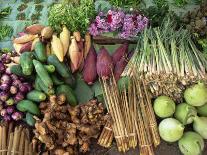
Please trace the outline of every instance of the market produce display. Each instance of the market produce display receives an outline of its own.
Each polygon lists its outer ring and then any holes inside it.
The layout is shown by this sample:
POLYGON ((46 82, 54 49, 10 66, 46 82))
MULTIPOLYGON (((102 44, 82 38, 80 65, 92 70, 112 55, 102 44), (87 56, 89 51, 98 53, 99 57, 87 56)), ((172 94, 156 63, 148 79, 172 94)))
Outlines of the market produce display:
POLYGON ((207 137, 207 48, 206 30, 207 26, 206 1, 198 0, 189 1, 185 0, 174 0, 170 2, 163 0, 115 0, 48 0, 20 0, 14 1, 10 0, 0 6, 0 137, 0 155, 20 154, 67 155, 90 154, 108 154, 110 151, 127 155, 132 150, 140 150, 135 154, 149 155, 166 154, 172 151, 162 152, 163 142, 174 145, 184 155, 206 155, 205 145, 207 137))

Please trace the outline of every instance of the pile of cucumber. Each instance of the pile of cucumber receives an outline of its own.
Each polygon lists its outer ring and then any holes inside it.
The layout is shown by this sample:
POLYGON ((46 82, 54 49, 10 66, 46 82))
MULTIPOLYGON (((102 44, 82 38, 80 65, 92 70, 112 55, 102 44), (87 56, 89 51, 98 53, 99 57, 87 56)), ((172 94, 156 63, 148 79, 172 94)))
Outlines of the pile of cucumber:
POLYGON ((66 66, 64 62, 60 62, 55 55, 51 55, 47 56, 45 47, 43 43, 37 42, 35 46, 34 52, 25 52, 21 54, 20 59, 20 64, 11 66, 10 71, 14 74, 27 78, 33 81, 34 85, 34 90, 33 90, 27 94, 27 99, 21 101, 17 103, 17 109, 23 112, 27 112, 26 116, 26 120, 29 125, 34 125, 33 115, 41 115, 38 107, 38 103, 47 99, 47 97, 51 95, 55 95, 64 94, 66 97, 68 103, 73 106, 77 105, 77 99, 73 90, 75 84, 75 80, 68 66, 66 66))

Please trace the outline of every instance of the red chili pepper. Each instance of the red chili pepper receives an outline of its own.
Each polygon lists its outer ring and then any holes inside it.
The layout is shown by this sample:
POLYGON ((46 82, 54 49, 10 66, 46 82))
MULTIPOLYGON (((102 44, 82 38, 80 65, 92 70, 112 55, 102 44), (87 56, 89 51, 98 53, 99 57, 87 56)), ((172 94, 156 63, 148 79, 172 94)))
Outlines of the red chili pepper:
POLYGON ((110 23, 112 22, 112 16, 113 15, 109 14, 107 16, 107 22, 110 23))

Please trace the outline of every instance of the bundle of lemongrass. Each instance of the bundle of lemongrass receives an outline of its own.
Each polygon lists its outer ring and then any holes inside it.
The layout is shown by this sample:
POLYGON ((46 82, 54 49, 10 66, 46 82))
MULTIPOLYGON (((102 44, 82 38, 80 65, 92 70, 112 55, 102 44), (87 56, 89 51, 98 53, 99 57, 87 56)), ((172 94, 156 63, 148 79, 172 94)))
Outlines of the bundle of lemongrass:
POLYGON ((190 33, 188 31, 181 28, 177 30, 176 29, 173 23, 170 19, 167 19, 161 27, 155 28, 150 28, 145 30, 140 36, 138 40, 136 51, 122 75, 132 75, 132 69, 134 68, 141 76, 145 81, 153 94, 154 97, 161 95, 166 95, 171 97, 179 101, 182 99, 181 95, 183 90, 186 85, 189 85, 199 80, 206 81, 207 59, 204 54, 199 51, 191 39, 190 33))
POLYGON ((29 133, 28 129, 27 129, 22 126, 20 126, 14 127, 14 125, 11 121, 11 123, 8 124, 8 123, 1 124, 0 129, 0 155, 31 155, 35 154, 32 149, 32 144, 29 139, 29 133))
MULTIPOLYGON (((154 155, 153 148, 153 144, 156 148, 160 143, 160 138, 158 133, 156 119, 152 107, 150 95, 147 90, 144 81, 140 80, 139 76, 134 76, 128 80, 128 84, 124 88, 124 89, 120 91, 114 78, 114 76, 107 81, 103 79, 101 80, 102 88, 103 89, 105 102, 107 106, 107 109, 111 116, 113 121, 112 127, 114 135, 117 145, 119 151, 125 152, 131 148, 135 148, 138 144, 142 155, 154 155)), ((108 139, 110 138, 105 138, 108 139)))

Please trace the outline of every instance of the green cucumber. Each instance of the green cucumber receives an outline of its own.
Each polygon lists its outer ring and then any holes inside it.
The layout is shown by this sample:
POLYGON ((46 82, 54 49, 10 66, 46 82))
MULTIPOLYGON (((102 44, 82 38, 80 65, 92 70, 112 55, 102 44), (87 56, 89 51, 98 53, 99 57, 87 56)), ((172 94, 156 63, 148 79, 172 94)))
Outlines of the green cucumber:
POLYGON ((33 126, 35 125, 36 121, 33 117, 33 115, 28 112, 26 114, 26 119, 25 120, 28 125, 33 126))
POLYGON ((54 65, 57 72, 64 78, 70 78, 72 75, 70 71, 66 65, 65 66, 64 62, 60 62, 56 56, 54 55, 49 55, 47 61, 48 64, 54 65))
POLYGON ((42 90, 39 84, 38 77, 38 75, 35 80, 34 87, 36 90, 41 91, 42 90))
POLYGON ((66 97, 67 101, 70 105, 75 106, 77 105, 77 99, 74 92, 70 86, 68 85, 61 85, 57 87, 56 92, 57 95, 64 94, 66 97))
POLYGON ((56 72, 55 71, 55 66, 51 65, 44 65, 45 69, 50 73, 56 72))
POLYGON ((52 88, 53 84, 52 80, 49 75, 49 74, 45 68, 44 67, 42 63, 36 60, 33 60, 33 63, 37 74, 40 78, 45 86, 48 88, 52 88))
POLYGON ((54 84, 55 85, 59 85, 64 84, 64 81, 59 79, 56 75, 52 74, 51 75, 52 80, 54 84))
POLYGON ((20 64, 18 65, 12 65, 10 68, 11 73, 12 73, 18 76, 25 76, 23 73, 21 65, 20 64))
POLYGON ((22 71, 24 75, 31 75, 33 70, 33 63, 32 62, 33 56, 31 52, 25 52, 21 54, 20 59, 20 64, 22 68, 22 71))
POLYGON ((33 102, 29 100, 23 100, 19 102, 18 102, 16 106, 17 109, 22 112, 29 112, 35 115, 40 115, 40 111, 37 105, 33 102))
POLYGON ((46 62, 47 60, 46 49, 44 44, 39 41, 35 44, 34 50, 36 51, 34 52, 37 59, 38 60, 42 62, 46 62))
POLYGON ((53 95, 55 92, 53 88, 47 88, 42 81, 38 75, 36 78, 36 84, 38 87, 39 89, 40 87, 40 91, 41 90, 48 95, 53 95))
POLYGON ((27 99, 32 101, 39 102, 46 100, 46 95, 42 92, 37 90, 33 90, 28 93, 27 94, 27 99))

